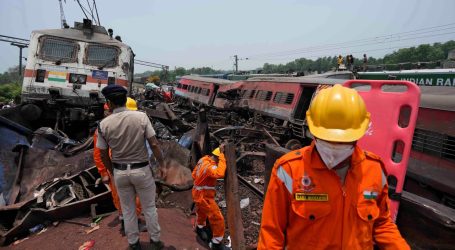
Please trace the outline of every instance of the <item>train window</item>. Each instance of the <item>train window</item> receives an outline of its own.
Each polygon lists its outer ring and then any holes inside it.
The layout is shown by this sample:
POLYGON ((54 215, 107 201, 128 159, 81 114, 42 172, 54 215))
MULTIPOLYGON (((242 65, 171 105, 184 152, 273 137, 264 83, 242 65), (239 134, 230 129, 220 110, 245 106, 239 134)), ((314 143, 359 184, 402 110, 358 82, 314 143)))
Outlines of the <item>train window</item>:
POLYGON ((292 104, 294 97, 294 93, 288 93, 286 97, 285 105, 286 104, 292 104))
POLYGON ((283 104, 285 102, 285 98, 286 94, 282 92, 276 92, 276 93, 273 100, 274 103, 283 104))
POLYGON ((182 89, 187 90, 188 89, 188 85, 184 84, 182 85, 182 89))
POLYGON ((211 95, 210 94, 210 89, 205 89, 207 90, 206 95, 207 96, 211 95))
POLYGON ((191 92, 192 92, 193 86, 191 84, 188 88, 188 91, 191 92))
POLYGON ((256 97, 257 100, 263 101, 267 101, 271 100, 271 98, 273 94, 273 92, 271 91, 265 91, 261 90, 259 91, 258 92, 258 93, 256 97))
POLYGON ((455 160, 455 139, 454 137, 432 131, 416 128, 414 132, 412 147, 414 150, 422 152, 426 154, 435 156, 441 158, 443 158, 451 160, 455 160))
POLYGON ((203 89, 204 88, 199 88, 198 90, 198 94, 202 94, 201 93, 203 89))
POLYGON ((255 99, 260 100, 261 100, 265 99, 265 95, 262 93, 266 93, 265 92, 261 90, 259 91, 258 91, 255 99))
POLYGON ((119 52, 118 48, 111 46, 100 45, 94 44, 92 44, 87 47, 86 51, 86 55, 85 62, 90 65, 98 66, 103 68, 106 67, 113 67, 117 65, 117 60, 119 52))
POLYGON ((43 37, 41 41, 41 47, 39 53, 39 58, 44 60, 58 62, 62 63, 63 62, 77 62, 77 53, 79 48, 78 44, 74 41, 65 39, 50 37, 43 37))
POLYGON ((277 92, 274 97, 273 102, 280 104, 292 104, 294 97, 294 93, 291 93, 277 92))

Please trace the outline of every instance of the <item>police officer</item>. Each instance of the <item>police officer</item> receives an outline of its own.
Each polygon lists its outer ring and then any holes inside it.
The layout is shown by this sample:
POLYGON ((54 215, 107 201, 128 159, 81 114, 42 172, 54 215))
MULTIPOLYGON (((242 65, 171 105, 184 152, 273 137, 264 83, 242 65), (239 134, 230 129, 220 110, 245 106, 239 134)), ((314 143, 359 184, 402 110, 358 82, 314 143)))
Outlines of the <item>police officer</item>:
POLYGON ((155 203, 156 189, 154 179, 151 172, 146 145, 147 140, 159 165, 163 166, 164 161, 160 148, 150 121, 145 113, 129 110, 125 107, 127 100, 127 91, 124 87, 117 85, 109 85, 102 89, 102 93, 106 98, 109 106, 113 113, 101 122, 98 129, 98 135, 97 146, 100 150, 102 160, 107 169, 113 174, 123 212, 125 227, 125 232, 131 249, 140 249, 138 223, 137 217, 135 212, 136 208, 135 196, 138 196, 142 205, 142 210, 144 214, 148 231, 150 236, 151 249, 163 249, 163 244, 160 240, 160 228, 155 203), (111 148, 112 159, 109 157, 108 148, 111 148))
POLYGON ((390 215, 389 209, 388 187, 380 158, 372 153, 362 150, 356 143, 365 133, 369 126, 370 116, 360 95, 352 89, 336 85, 334 87, 321 90, 312 102, 306 116, 309 128, 315 139, 310 146, 286 154, 276 161, 265 198, 258 246, 259 249, 372 249, 375 243, 380 249, 409 249, 408 245, 399 232, 390 215))

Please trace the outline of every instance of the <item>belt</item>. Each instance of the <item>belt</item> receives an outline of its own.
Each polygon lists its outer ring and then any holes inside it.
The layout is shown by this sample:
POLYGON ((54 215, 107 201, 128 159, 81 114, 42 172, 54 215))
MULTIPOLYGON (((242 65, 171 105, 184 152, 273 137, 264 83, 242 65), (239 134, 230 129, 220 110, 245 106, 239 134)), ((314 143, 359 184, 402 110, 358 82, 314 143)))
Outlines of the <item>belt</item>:
POLYGON ((122 170, 127 170, 127 169, 129 165, 130 169, 135 169, 144 167, 148 165, 150 163, 148 162, 143 162, 139 163, 114 163, 112 164, 115 169, 122 170))
POLYGON ((215 187, 209 186, 193 186, 193 189, 200 190, 215 190, 215 187))

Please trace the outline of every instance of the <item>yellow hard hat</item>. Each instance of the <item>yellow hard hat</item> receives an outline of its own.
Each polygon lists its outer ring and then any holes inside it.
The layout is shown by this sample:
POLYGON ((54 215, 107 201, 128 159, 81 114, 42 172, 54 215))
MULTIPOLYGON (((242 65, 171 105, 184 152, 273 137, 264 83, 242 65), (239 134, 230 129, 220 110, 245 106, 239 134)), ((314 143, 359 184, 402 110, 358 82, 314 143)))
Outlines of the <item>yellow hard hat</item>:
POLYGON ((126 108, 129 110, 135 111, 138 110, 136 101, 133 99, 129 97, 127 97, 126 108))
POLYGON ((311 103, 310 107, 306 113, 307 122, 311 133, 316 137, 324 140, 336 142, 351 142, 356 141, 362 137, 368 128, 370 120, 370 113, 366 111, 366 106, 363 100, 356 90, 336 84, 333 87, 321 90, 314 98, 311 103))
POLYGON ((218 147, 212 151, 212 154, 218 157, 220 156, 221 152, 220 153, 220 148, 218 147))

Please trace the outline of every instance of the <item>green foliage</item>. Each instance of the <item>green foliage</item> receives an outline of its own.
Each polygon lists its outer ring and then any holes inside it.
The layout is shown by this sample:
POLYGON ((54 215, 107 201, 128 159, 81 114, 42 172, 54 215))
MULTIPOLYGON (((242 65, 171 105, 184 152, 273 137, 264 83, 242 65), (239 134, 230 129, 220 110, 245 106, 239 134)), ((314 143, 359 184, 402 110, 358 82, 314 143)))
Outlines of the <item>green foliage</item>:
MULTIPOLYGON (((437 61, 442 61, 446 60, 449 51, 455 49, 455 41, 452 40, 444 43, 424 44, 415 47, 405 48, 386 55, 382 58, 368 57, 368 65, 387 65, 387 69, 393 70, 400 68, 398 64, 411 62, 410 63, 437 61)), ((271 73, 279 73, 283 74, 288 73, 299 72, 316 71, 320 73, 335 69, 337 62, 336 56, 320 57, 315 60, 303 58, 296 59, 285 64, 273 64, 265 63, 262 68, 262 73, 266 74, 271 73)), ((166 79, 170 82, 175 81, 176 76, 180 76, 192 74, 214 74, 227 73, 226 71, 216 70, 209 67, 195 68, 187 69, 180 67, 168 72, 167 76, 164 76, 163 71, 159 70, 153 71, 147 71, 143 73, 134 75, 140 77, 158 76, 162 79, 166 79)), ((354 55, 354 66, 362 66, 363 62, 363 54, 358 55, 354 55)), ((438 65, 434 63, 426 65, 427 68, 433 68, 438 65)))
POLYGON ((213 74, 226 73, 225 71, 219 70, 215 70, 209 67, 196 68, 186 69, 182 67, 179 67, 174 70, 170 70, 166 75, 164 71, 160 70, 150 71, 146 71, 142 73, 135 74, 136 79, 137 78, 141 78, 144 80, 152 76, 156 76, 165 81, 167 81, 163 79, 167 79, 168 82, 172 82, 175 81, 176 77, 179 76, 194 74, 213 74))
MULTIPOLYGON (((14 66, 16 67, 9 68, 6 72, 2 73, 0 73, 0 84, 12 83, 21 84, 23 80, 23 76, 19 76, 18 70, 18 66, 14 66)), ((24 70, 23 68, 22 72, 24 70)))
POLYGON ((21 85, 14 83, 11 83, 7 84, 0 84, 0 102, 5 103, 6 103, 12 100, 18 100, 16 99, 20 98, 21 92, 21 85))
POLYGON ((16 66, 3 73, 0 73, 0 102, 2 103, 6 103, 12 100, 16 100, 16 104, 20 99, 21 91, 21 87, 23 79, 23 77, 19 75, 18 70, 18 66, 16 66))
MULTIPOLYGON (((442 61, 446 59, 449 51, 455 49, 455 41, 452 40, 445 43, 423 44, 416 47, 404 48, 384 56, 384 58, 378 58, 368 57, 368 65, 384 65, 406 63, 410 62, 411 63, 437 61, 442 61)), ((286 73, 297 72, 312 71, 325 72, 333 69, 337 66, 336 56, 332 57, 324 57, 314 60, 303 58, 297 59, 291 62, 284 64, 271 64, 265 63, 263 66, 263 73, 286 73)), ((359 67, 363 62, 363 55, 358 55, 359 57, 355 58, 354 65, 359 67)), ((433 68, 438 65, 434 63, 426 66, 428 68, 433 68)), ((398 66, 392 67, 389 69, 398 69, 398 66)))

